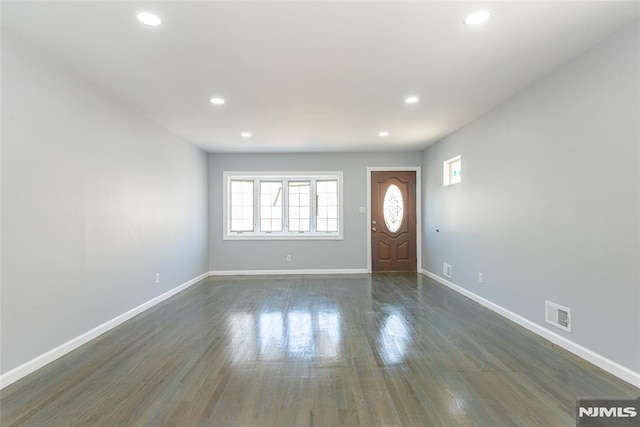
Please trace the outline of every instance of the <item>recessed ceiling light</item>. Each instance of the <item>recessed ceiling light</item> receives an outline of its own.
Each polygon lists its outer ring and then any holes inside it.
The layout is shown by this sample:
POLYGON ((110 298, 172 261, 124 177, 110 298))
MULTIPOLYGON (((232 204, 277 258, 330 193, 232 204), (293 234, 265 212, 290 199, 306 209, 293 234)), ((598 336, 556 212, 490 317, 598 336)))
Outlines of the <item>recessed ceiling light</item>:
POLYGON ((225 101, 223 98, 215 97, 214 97, 210 99, 210 101, 211 103, 217 105, 221 105, 225 103, 225 101))
POLYGON ((253 135, 249 132, 245 132, 241 133, 241 136, 245 138, 248 138, 252 136, 253 135))
POLYGON ((137 20, 146 25, 153 26, 159 26, 162 22, 161 18, 153 13, 144 11, 141 11, 136 14, 137 20))
POLYGON ((419 102, 419 97, 415 96, 410 96, 405 99, 405 103, 409 104, 413 104, 419 102))
POLYGON ((478 11, 473 13, 469 15, 465 18, 464 23, 468 25, 478 25, 486 21, 490 18, 490 14, 491 15, 489 11, 484 10, 482 11, 478 11))
POLYGON ((389 132, 387 131, 381 131, 379 134, 379 136, 384 137, 389 136, 389 132))

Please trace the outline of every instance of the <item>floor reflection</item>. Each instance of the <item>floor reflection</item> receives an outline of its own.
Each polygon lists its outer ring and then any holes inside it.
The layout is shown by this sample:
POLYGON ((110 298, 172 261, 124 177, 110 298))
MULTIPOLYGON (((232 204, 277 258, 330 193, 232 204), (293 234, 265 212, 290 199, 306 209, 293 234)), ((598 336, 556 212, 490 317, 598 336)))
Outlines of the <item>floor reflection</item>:
POLYGON ((407 323, 403 316, 400 313, 396 312, 389 315, 383 322, 379 334, 379 351, 383 361, 387 364, 396 364, 404 361, 406 351, 411 339, 407 323))
MULTIPOLYGON (((233 363, 243 363, 255 361, 274 361, 285 357, 301 359, 339 359, 341 353, 342 337, 342 324, 338 311, 323 311, 314 313, 309 311, 294 310, 284 315, 280 312, 262 312, 256 318, 250 313, 232 313, 228 319, 228 332, 230 339, 230 350, 233 363)), ((411 341, 410 329, 405 317, 399 309, 387 307, 390 312, 380 324, 377 342, 377 348, 383 361, 387 364, 402 363, 411 341)))
POLYGON ((422 319, 417 312, 423 293, 421 280, 403 280, 390 285, 390 279, 397 276, 374 275, 359 283, 359 290, 351 301, 342 301, 333 295, 322 295, 326 302, 313 307, 302 307, 299 301, 290 307, 279 305, 279 301, 271 301, 268 309, 264 306, 234 310, 228 317, 229 353, 234 364, 281 361, 286 359, 313 362, 337 362, 346 357, 351 358, 367 357, 372 348, 377 359, 388 366, 404 363, 415 344, 416 330, 422 319), (354 305, 362 307, 360 313, 367 313, 357 322, 345 327, 341 312, 350 310, 354 305), (344 343, 350 339, 360 339, 366 335, 366 347, 361 346, 362 342, 344 343), (371 327, 375 328, 373 334, 366 334, 362 331, 371 327))
POLYGON ((311 312, 293 311, 288 314, 288 342, 289 356, 297 358, 310 358, 314 356, 315 346, 312 333, 311 316, 311 312))
POLYGON ((341 328, 340 319, 337 312, 320 312, 318 315, 318 334, 317 341, 318 353, 321 358, 330 359, 338 358, 340 356, 341 328))
POLYGON ((261 360, 275 360, 282 357, 283 349, 284 327, 283 317, 281 313, 277 312, 269 312, 265 313, 261 313, 259 317, 259 328, 260 350, 257 358, 261 360))
POLYGON ((248 313, 233 313, 228 318, 228 332, 230 339, 232 351, 231 356, 233 363, 241 363, 250 361, 257 350, 256 345, 254 318, 252 314, 248 313))
POLYGON ((327 360, 339 358, 342 338, 342 326, 339 313, 335 310, 329 310, 316 312, 300 310, 294 310, 284 314, 280 312, 261 312, 256 317, 250 312, 236 312, 229 315, 227 323, 228 334, 230 339, 230 351, 233 363, 244 363, 258 361, 273 361, 282 359, 286 356, 290 358, 327 360))

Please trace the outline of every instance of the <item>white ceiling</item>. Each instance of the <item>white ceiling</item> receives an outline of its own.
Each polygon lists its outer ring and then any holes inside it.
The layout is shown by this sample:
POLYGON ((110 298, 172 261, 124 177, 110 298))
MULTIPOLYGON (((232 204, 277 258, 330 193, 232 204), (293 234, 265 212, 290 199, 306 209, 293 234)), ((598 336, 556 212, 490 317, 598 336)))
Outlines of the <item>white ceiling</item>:
POLYGON ((292 152, 408 150, 424 148, 496 106, 519 90, 639 16, 639 2, 584 1, 404 2, 237 1, 233 2, 136 1, 2 2, 2 26, 37 46, 120 98, 156 123, 210 152, 292 152), (480 8, 492 11, 492 19, 479 27, 469 27, 462 22, 467 14, 480 8), (139 9, 157 12, 164 24, 155 28, 142 26, 134 17, 139 9), (226 98, 226 105, 217 108, 208 102, 215 95, 226 98), (422 100, 416 105, 406 105, 403 98, 416 93, 422 100), (251 131, 253 138, 241 138, 242 131, 251 131), (377 135, 382 129, 391 133, 384 139, 377 135))

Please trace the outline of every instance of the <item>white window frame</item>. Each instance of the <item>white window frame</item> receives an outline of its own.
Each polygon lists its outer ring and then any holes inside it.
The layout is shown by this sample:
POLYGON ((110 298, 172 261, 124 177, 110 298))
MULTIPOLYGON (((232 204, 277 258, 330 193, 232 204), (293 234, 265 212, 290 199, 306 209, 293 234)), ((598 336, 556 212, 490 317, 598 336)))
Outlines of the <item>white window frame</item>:
POLYGON ((343 240, 343 171, 282 171, 272 172, 250 171, 223 171, 223 240, 343 240), (230 188, 232 180, 254 180, 254 232, 232 232, 230 217, 230 188), (261 232, 259 227, 260 217, 260 202, 259 198, 260 190, 259 181, 283 181, 283 187, 283 232, 261 232), (316 232, 316 207, 314 202, 316 193, 316 181, 338 180, 338 232, 316 232), (311 231, 307 232, 288 232, 288 182, 290 181, 310 181, 311 201, 310 211, 311 231))
POLYGON ((461 154, 443 162, 443 186, 445 187, 451 185, 460 184, 462 181, 462 174, 460 174, 459 180, 455 182, 452 181, 451 171, 451 167, 455 162, 460 161, 460 171, 462 170, 461 161, 461 154))

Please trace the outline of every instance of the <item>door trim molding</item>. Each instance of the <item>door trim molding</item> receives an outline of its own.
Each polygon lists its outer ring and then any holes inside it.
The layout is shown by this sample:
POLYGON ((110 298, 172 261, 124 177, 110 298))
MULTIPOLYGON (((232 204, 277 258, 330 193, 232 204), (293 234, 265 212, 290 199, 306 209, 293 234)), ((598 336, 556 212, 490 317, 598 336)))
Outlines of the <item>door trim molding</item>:
POLYGON ((371 231, 371 176, 372 172, 381 171, 414 171, 416 174, 416 242, 417 272, 422 272, 422 216, 421 187, 421 166, 376 166, 366 168, 366 181, 367 219, 366 223, 367 247, 367 269, 368 273, 372 273, 372 265, 371 254, 372 250, 371 231))

